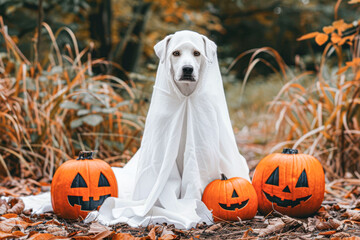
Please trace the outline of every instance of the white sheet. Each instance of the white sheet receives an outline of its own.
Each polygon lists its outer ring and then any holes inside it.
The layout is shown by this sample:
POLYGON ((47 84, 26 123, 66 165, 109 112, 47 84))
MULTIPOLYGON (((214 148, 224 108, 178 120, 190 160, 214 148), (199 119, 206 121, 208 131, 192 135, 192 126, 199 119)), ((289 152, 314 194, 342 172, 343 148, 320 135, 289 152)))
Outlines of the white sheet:
MULTIPOLYGON (((113 168, 119 186, 119 198, 107 198, 104 203, 98 211, 91 212, 84 221, 88 222, 96 220, 103 224, 108 225, 124 222, 132 226, 145 226, 151 223, 164 223, 175 224, 176 228, 189 229, 201 221, 212 225, 212 214, 201 201, 202 193, 207 184, 216 179, 223 173, 229 178, 239 176, 249 180, 248 167, 245 160, 239 152, 235 140, 229 116, 224 93, 222 80, 217 60, 216 45, 205 36, 189 31, 181 31, 168 36, 154 47, 156 53, 160 59, 152 98, 146 121, 144 133, 140 148, 127 165, 123 168, 113 168), (186 42, 193 44, 201 53, 204 58, 204 62, 197 87, 190 96, 184 96, 176 86, 172 79, 170 68, 170 54, 186 42)), ((26 208, 31 207, 31 203, 25 200, 26 208)), ((51 200, 49 195, 47 205, 51 200)))

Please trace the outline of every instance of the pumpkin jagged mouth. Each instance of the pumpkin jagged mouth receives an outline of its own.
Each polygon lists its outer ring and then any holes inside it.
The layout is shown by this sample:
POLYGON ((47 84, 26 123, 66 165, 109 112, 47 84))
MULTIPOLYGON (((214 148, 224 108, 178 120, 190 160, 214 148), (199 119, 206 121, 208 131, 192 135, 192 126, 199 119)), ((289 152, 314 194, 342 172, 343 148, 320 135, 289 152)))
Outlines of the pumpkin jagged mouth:
POLYGON ((77 205, 81 206, 81 210, 84 211, 92 211, 97 209, 98 207, 98 206, 102 205, 105 199, 111 196, 111 194, 107 194, 109 195, 104 195, 100 196, 99 200, 93 200, 93 197, 89 197, 89 201, 83 201, 83 197, 81 196, 68 196, 68 202, 69 202, 71 206, 77 205))
POLYGON ((263 192, 266 197, 270 202, 275 203, 279 206, 282 207, 287 207, 291 206, 291 208, 292 208, 300 204, 302 202, 300 201, 305 201, 309 199, 312 195, 309 195, 301 198, 297 198, 297 199, 293 201, 294 200, 287 200, 289 199, 280 200, 282 199, 276 196, 277 195, 272 196, 264 191, 263 192))
POLYGON ((231 211, 235 211, 236 209, 240 209, 244 208, 247 204, 249 200, 250 199, 248 199, 244 201, 239 204, 240 203, 231 204, 228 208, 227 204, 225 204, 219 203, 220 207, 226 210, 231 211))

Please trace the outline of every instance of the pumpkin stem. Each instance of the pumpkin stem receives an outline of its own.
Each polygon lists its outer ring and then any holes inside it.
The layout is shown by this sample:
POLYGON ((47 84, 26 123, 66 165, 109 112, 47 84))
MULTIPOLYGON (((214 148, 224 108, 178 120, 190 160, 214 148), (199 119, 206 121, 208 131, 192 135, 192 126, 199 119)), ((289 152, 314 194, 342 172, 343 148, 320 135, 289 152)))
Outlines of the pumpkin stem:
POLYGON ((94 151, 80 151, 78 158, 75 160, 83 160, 87 159, 89 160, 93 159, 93 157, 94 151))
POLYGON ((221 180, 227 180, 229 179, 225 176, 226 175, 222 173, 221 176, 221 180))
POLYGON ((297 149, 285 148, 284 148, 282 153, 285 154, 298 154, 298 150, 297 149))

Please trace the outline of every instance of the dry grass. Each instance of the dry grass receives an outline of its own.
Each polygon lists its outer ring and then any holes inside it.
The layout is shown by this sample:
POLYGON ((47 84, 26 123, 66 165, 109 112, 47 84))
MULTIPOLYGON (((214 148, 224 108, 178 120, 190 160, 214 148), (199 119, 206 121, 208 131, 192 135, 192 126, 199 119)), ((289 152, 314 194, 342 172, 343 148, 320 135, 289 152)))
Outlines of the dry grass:
MULTIPOLYGON (((0 18, 0 32, 5 51, 0 52, 0 170, 9 176, 15 175, 39 177, 46 176, 51 177, 54 171, 64 160, 75 157, 80 150, 98 150, 98 157, 111 163, 118 162, 126 162, 138 148, 145 120, 144 116, 146 109, 144 102, 139 99, 139 92, 131 81, 126 83, 115 76, 102 74, 97 76, 93 72, 93 67, 100 65, 112 65, 112 67, 121 67, 101 59, 91 60, 91 49, 87 48, 81 51, 78 48, 75 36, 68 28, 61 28, 55 34, 45 22, 42 27, 47 31, 50 41, 51 47, 47 56, 37 61, 32 61, 26 58, 7 33, 7 29, 0 18), (72 49, 68 43, 62 50, 57 44, 56 37, 63 31, 67 32, 72 40, 72 49)), ((36 55, 36 44, 34 40, 34 51, 36 55)))
POLYGON ((360 42, 358 22, 347 24, 343 20, 339 20, 324 29, 324 33, 310 33, 298 40, 302 40, 316 37, 317 44, 322 45, 326 43, 317 72, 304 71, 299 74, 287 67, 277 52, 270 48, 255 49, 239 56, 234 63, 247 54, 252 54, 248 69, 243 84, 241 96, 244 96, 245 85, 250 74, 257 63, 262 62, 269 66, 276 72, 281 72, 285 82, 276 96, 271 102, 267 112, 273 115, 272 120, 267 127, 275 130, 277 143, 269 152, 278 151, 284 147, 298 148, 304 153, 313 155, 322 161, 325 170, 330 178, 341 176, 348 172, 359 175, 360 167, 360 75, 360 42), (260 52, 271 55, 278 65, 274 66, 264 59, 256 56, 260 52))

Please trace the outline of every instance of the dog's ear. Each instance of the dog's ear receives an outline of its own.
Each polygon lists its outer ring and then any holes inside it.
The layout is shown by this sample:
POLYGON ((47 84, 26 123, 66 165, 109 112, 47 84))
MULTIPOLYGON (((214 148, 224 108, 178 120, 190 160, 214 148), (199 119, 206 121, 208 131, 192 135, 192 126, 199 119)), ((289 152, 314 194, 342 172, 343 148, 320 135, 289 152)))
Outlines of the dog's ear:
POLYGON ((173 34, 166 36, 164 39, 159 42, 154 46, 154 50, 159 59, 160 59, 161 63, 163 63, 166 57, 166 54, 169 41, 170 41, 173 34))
POLYGON ((207 60, 211 63, 213 62, 215 57, 216 57, 217 46, 213 41, 209 39, 205 36, 202 36, 204 43, 205 48, 205 52, 207 60))

